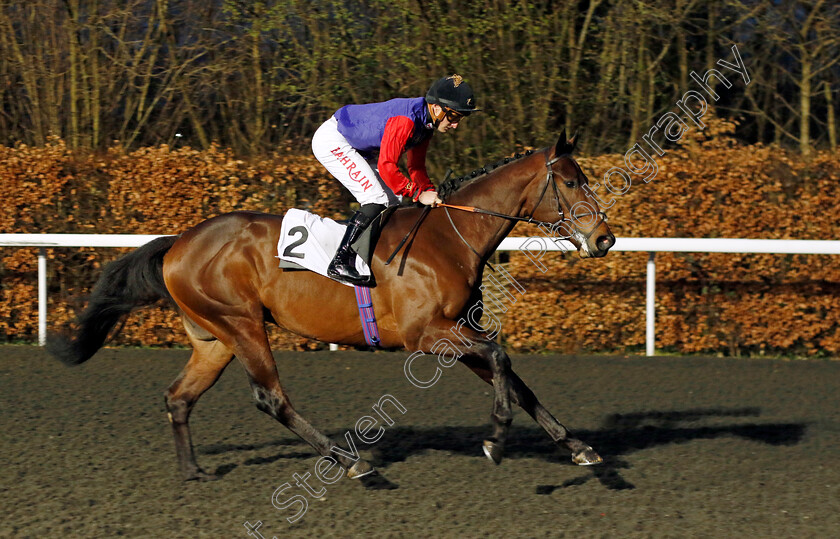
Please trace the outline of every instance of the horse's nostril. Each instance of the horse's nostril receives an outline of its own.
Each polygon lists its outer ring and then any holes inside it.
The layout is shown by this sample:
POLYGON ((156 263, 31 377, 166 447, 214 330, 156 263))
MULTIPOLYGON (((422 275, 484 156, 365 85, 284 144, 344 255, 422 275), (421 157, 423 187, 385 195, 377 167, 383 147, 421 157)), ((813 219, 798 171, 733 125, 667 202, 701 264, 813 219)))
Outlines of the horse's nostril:
POLYGON ((605 236, 601 236, 597 239, 596 244, 600 250, 605 251, 611 248, 615 243, 615 237, 611 234, 605 236))

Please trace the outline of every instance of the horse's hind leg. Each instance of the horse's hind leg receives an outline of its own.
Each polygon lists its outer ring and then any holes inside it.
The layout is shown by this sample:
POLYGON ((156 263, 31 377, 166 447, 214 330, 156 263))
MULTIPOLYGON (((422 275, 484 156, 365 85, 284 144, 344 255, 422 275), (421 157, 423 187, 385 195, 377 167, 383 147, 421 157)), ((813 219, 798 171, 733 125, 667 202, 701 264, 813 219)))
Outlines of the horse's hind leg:
POLYGON ((281 384, 263 323, 255 323, 255 318, 237 318, 235 323, 236 333, 231 335, 235 343, 234 348, 236 356, 244 366, 249 376, 254 397, 258 409, 272 416, 313 447, 323 456, 333 459, 346 469, 350 478, 359 478, 375 472, 374 468, 355 453, 353 457, 347 457, 352 454, 347 451, 332 453, 331 449, 337 446, 334 442, 315 428, 294 409, 281 384))
POLYGON ((179 468, 185 480, 213 480, 216 476, 204 472, 197 464, 192 444, 188 421, 191 410, 199 397, 217 381, 221 373, 233 357, 233 352, 221 342, 213 338, 209 340, 198 340, 194 331, 190 331, 190 326, 185 322, 193 348, 192 356, 180 375, 171 385, 165 395, 165 401, 169 419, 173 429, 179 468))
MULTIPOLYGON (((531 390, 512 369, 509 369, 510 391, 511 399, 531 416, 546 432, 556 444, 565 446, 572 454, 573 462, 580 465, 589 465, 602 463, 602 459, 591 447, 579 440, 571 437, 569 432, 539 401, 531 390)), ((466 356, 460 359, 464 364, 489 384, 493 385, 493 375, 491 366, 477 356, 466 356)))

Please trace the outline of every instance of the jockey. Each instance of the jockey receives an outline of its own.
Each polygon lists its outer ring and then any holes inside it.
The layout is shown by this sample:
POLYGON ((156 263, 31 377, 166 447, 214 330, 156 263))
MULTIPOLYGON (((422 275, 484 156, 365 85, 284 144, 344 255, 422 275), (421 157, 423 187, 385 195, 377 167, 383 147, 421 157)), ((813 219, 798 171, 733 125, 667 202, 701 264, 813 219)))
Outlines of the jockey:
POLYGON ((328 276, 354 285, 371 286, 371 279, 359 275, 355 268, 355 253, 350 246, 386 206, 399 204, 403 196, 426 205, 434 205, 441 202, 426 170, 426 152, 434 131, 445 132, 456 129, 464 117, 476 110, 472 88, 457 74, 434 81, 425 97, 393 99, 385 102, 359 105, 347 105, 341 108, 315 132, 312 142, 313 153, 322 165, 348 189, 361 206, 349 221, 343 238, 335 256, 328 268, 328 276), (403 154, 407 155, 408 178, 399 170, 398 163, 403 154))

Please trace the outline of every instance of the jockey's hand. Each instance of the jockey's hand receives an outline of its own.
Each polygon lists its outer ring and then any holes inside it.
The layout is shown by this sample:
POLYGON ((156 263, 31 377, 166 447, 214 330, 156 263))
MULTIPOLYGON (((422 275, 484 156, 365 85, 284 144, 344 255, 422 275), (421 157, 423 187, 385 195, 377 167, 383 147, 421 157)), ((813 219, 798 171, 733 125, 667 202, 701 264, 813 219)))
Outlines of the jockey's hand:
POLYGON ((437 191, 425 191, 419 195, 418 200, 421 204, 433 206, 433 207, 443 202, 438 196, 437 191))

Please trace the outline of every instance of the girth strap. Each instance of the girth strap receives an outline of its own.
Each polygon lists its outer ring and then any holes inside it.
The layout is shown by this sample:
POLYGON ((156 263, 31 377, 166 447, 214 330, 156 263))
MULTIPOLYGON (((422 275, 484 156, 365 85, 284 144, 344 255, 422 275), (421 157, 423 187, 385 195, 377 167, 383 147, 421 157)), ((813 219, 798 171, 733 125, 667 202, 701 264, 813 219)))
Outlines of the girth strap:
POLYGON ((370 292, 370 288, 362 286, 355 286, 356 297, 359 310, 359 314, 366 343, 370 346, 379 346, 380 338, 376 321, 370 292))

